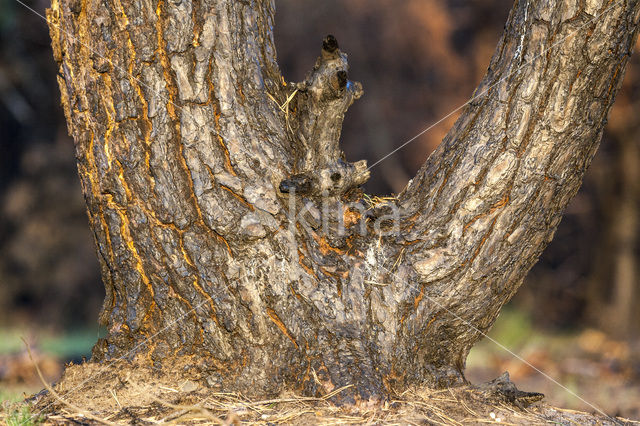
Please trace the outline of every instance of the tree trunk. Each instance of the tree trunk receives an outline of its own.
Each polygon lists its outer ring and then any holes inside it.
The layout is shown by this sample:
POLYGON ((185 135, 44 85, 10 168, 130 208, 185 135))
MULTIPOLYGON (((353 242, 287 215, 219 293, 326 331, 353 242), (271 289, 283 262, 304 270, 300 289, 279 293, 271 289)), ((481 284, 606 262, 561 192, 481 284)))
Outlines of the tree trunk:
POLYGON ((567 203, 576 192, 598 144, 638 30, 639 1, 516 1, 486 76, 459 121, 399 197, 371 200, 358 189, 369 175, 365 162, 346 163, 338 143, 344 113, 363 92, 360 84, 347 80, 347 58, 330 35, 324 40, 320 58, 304 82, 285 84, 277 67, 273 36, 274 1, 53 0, 48 16, 63 103, 70 132, 75 141, 79 170, 107 293, 100 319, 109 333, 94 346, 93 359, 133 358, 160 368, 173 368, 177 359, 188 359, 191 366, 209 375, 208 385, 252 395, 276 394, 286 387, 314 395, 352 383, 345 397, 365 400, 382 397, 412 384, 449 385, 463 382, 464 361, 472 345, 486 332, 551 239, 567 203))

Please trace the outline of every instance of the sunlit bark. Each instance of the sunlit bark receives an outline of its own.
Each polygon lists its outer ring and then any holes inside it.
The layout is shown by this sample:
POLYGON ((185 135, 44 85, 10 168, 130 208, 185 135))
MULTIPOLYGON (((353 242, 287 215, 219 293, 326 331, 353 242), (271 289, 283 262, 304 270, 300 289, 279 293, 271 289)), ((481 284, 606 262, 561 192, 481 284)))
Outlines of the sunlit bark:
POLYGON ((70 132, 75 140, 79 170, 107 293, 101 318, 110 333, 93 348, 95 361, 123 356, 148 360, 159 368, 170 368, 171 357, 187 356, 209 376, 208 385, 255 395, 275 394, 285 386, 318 395, 347 384, 355 385, 340 397, 365 399, 383 396, 412 384, 446 385, 462 382, 466 355, 512 295, 551 238, 596 149, 637 33, 639 2, 516 1, 490 67, 473 100, 440 146, 399 198, 367 201, 358 188, 369 177, 365 162, 346 163, 338 144, 344 112, 363 93, 360 84, 347 79, 347 59, 333 38, 325 38, 318 62, 304 82, 285 84, 277 68, 273 39, 274 1, 192 1, 54 0, 48 14, 63 103, 70 132))

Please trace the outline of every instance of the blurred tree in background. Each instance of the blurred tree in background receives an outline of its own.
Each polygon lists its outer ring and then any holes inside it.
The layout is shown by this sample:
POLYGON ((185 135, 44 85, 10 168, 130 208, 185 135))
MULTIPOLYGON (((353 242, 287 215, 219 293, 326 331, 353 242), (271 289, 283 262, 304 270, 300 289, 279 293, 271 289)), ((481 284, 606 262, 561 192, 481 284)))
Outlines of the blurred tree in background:
MULTIPOLYGON (((93 326, 104 294, 77 176, 71 139, 67 136, 59 101, 55 71, 45 22, 32 12, 12 0, 0 3, 0 321, 7 323, 24 322, 62 327, 93 326)), ((485 71, 512 0, 405 0, 359 0, 341 1, 277 0, 276 33, 279 61, 287 81, 301 81, 316 59, 318 41, 329 32, 336 35, 345 51, 350 52, 351 73, 365 86, 365 96, 350 109, 343 130, 343 146, 349 160, 364 158, 372 164, 467 101, 485 71)), ((623 89, 612 111, 607 133, 577 197, 573 200, 553 241, 512 303, 530 312, 536 323, 552 327, 597 326, 623 337, 638 333, 639 313, 633 308, 640 300, 638 284, 638 213, 640 193, 640 59, 633 55, 623 89)), ((455 113, 374 168, 366 188, 369 193, 399 192, 458 117, 455 113)), ((42 14, 49 1, 38 0, 29 4, 42 14)))

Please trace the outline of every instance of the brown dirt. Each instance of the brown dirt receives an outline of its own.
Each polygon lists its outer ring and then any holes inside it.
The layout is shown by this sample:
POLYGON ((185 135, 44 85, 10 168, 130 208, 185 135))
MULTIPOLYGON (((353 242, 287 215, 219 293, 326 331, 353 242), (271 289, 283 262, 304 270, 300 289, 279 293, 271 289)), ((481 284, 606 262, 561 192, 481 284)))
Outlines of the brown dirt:
POLYGON ((85 424, 151 424, 162 423, 185 424, 291 424, 301 425, 316 424, 427 424, 451 425, 492 423, 511 424, 545 424, 552 422, 563 424, 603 424, 640 423, 554 408, 542 403, 537 403, 527 408, 519 408, 500 401, 490 400, 470 387, 440 390, 418 389, 405 392, 381 404, 336 407, 328 399, 345 388, 339 389, 323 398, 309 398, 283 393, 279 398, 259 401, 250 400, 238 394, 217 392, 205 385, 206 379, 195 372, 189 359, 181 359, 171 363, 173 371, 160 373, 145 365, 121 361, 105 364, 88 363, 68 366, 62 378, 54 388, 57 395, 44 391, 31 398, 32 412, 46 415, 46 424, 68 424, 74 422, 85 424))

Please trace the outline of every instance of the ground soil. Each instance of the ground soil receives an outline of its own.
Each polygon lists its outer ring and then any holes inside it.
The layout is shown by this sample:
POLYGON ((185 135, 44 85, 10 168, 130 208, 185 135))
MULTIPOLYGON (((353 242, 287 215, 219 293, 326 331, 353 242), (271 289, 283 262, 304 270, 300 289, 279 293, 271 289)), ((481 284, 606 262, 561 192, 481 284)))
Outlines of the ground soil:
POLYGON ((63 378, 53 387, 53 392, 45 390, 29 399, 34 414, 44 414, 47 424, 149 424, 165 423, 184 424, 387 424, 431 424, 448 425, 493 423, 512 424, 545 424, 550 423, 599 425, 640 423, 629 420, 555 408, 541 402, 525 407, 512 405, 498 398, 491 398, 471 387, 438 390, 420 389, 410 390, 381 403, 337 407, 331 403, 331 397, 343 389, 338 389, 323 398, 307 398, 285 392, 277 398, 259 401, 249 400, 238 394, 217 392, 208 386, 206 378, 197 373, 189 359, 180 359, 172 363, 172 373, 156 371, 144 364, 121 361, 105 364, 88 363, 67 366, 63 378))

